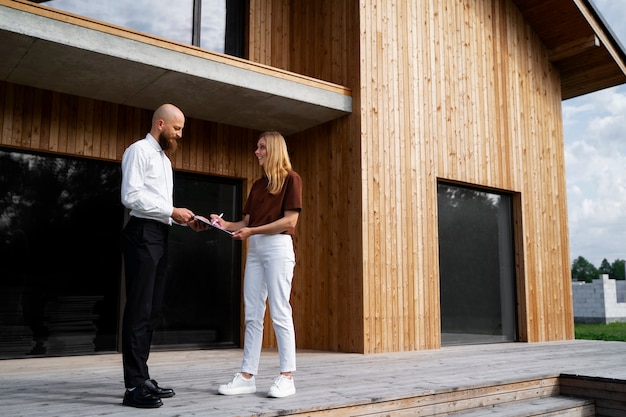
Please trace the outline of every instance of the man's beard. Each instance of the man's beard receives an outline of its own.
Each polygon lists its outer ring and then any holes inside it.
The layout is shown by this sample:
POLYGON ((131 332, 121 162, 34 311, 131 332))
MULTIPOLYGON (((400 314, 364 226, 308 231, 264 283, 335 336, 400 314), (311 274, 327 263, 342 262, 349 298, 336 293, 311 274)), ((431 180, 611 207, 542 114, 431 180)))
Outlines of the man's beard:
POLYGON ((169 156, 174 154, 177 149, 178 144, 175 138, 171 139, 171 140, 166 136, 165 132, 161 132, 159 135, 159 143, 163 151, 169 156))

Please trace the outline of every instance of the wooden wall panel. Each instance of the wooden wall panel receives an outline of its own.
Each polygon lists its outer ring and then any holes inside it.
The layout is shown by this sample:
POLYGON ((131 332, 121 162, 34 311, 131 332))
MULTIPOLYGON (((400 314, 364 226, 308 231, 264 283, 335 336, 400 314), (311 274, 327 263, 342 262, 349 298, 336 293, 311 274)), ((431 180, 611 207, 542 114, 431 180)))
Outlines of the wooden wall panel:
MULTIPOLYGON (((362 209, 360 191, 362 186, 359 105, 359 11, 357 2, 327 0, 319 1, 251 0, 250 5, 250 59, 352 88, 355 114, 287 138, 294 169, 302 176, 304 205, 296 235, 297 262, 293 285, 292 302, 299 348, 355 352, 363 352, 363 288, 362 209), (288 36, 280 35, 281 43, 271 42, 272 50, 279 49, 280 53, 265 54, 270 41, 286 31, 288 36)), ((263 345, 275 343, 268 331, 263 345)))
MULTIPOLYGON (((124 150, 133 142, 144 137, 150 128, 152 111, 32 88, 0 81, 0 90, 3 116, 0 120, 1 145, 19 148, 106 160, 121 161, 124 150)), ((247 186, 262 173, 254 154, 258 132, 187 118, 179 151, 174 156, 172 162, 175 169, 212 175, 245 179, 247 186)))
MULTIPOLYGON (((390 16, 403 14, 416 23, 405 29, 416 28, 419 55, 408 62, 395 63, 393 59, 367 60, 368 84, 361 87, 380 91, 395 90, 394 77, 412 78, 411 71, 418 71, 418 83, 426 87, 409 87, 420 92, 414 100, 415 110, 401 107, 402 103, 387 99, 383 100, 387 111, 363 113, 364 126, 371 126, 374 133, 397 126, 398 115, 408 111, 426 127, 417 139, 398 136, 388 142, 408 141, 408 146, 417 146, 420 154, 434 156, 424 160, 423 190, 420 198, 427 207, 426 217, 417 219, 417 224, 405 223, 402 227, 413 227, 418 234, 421 227, 427 235, 426 242, 436 242, 436 207, 429 207, 429 200, 434 201, 436 178, 520 193, 522 203, 520 215, 523 236, 522 247, 524 267, 517 272, 526 290, 526 315, 521 317, 526 334, 521 336, 528 341, 553 340, 573 337, 569 271, 559 76, 547 60, 546 51, 512 5, 504 1, 451 1, 418 2, 414 16, 398 7, 383 11, 380 3, 369 11, 371 32, 382 33, 383 45, 391 44, 402 50, 394 32, 397 28, 386 30, 390 16), (371 23, 377 12, 382 16, 371 23)), ((417 268, 431 313, 438 314, 436 280, 431 280, 431 271, 438 271, 436 249, 427 254, 417 268)), ((394 160, 390 165, 383 155, 367 165, 374 169, 369 189, 376 198, 377 177, 405 176, 410 168, 394 160)), ((438 318, 425 318, 422 328, 424 337, 438 326, 438 318)), ((386 55, 373 37, 363 45, 373 54, 386 55)), ((372 154, 380 154, 380 143, 372 142, 367 145, 376 150, 372 154)), ((395 201, 397 206, 409 199, 406 195, 395 201)))
POLYGON ((294 287, 299 346, 314 348, 345 350, 345 339, 330 329, 338 322, 350 321, 350 333, 363 338, 363 347, 353 346, 356 351, 373 352, 436 348, 440 343, 436 186, 439 179, 510 192, 514 195, 520 330, 521 340, 536 341, 573 338, 569 271, 559 75, 548 62, 545 49, 509 0, 361 1, 357 12, 348 2, 251 1, 250 59, 351 87, 354 93, 353 115, 324 127, 295 136, 289 144, 295 151, 295 167, 303 172, 305 188, 315 187, 302 215, 303 223, 298 232, 299 270, 294 287), (350 235, 351 244, 339 248, 347 259, 355 259, 351 267, 333 266, 336 234, 328 233, 324 226, 335 217, 346 219, 330 228, 350 235), (290 9, 290 35, 283 43, 280 54, 265 54, 267 48, 277 49, 276 41, 266 41, 284 28, 271 21, 274 16, 284 16, 286 7, 290 9), (331 163, 347 158, 361 184, 331 163), (337 309, 342 301, 331 296, 338 292, 346 295, 351 308, 337 309), (360 216, 344 218, 344 210, 360 205, 360 216), (342 281, 357 285, 346 294, 341 287, 342 281), (354 185, 343 189, 341 183, 352 181, 354 185))

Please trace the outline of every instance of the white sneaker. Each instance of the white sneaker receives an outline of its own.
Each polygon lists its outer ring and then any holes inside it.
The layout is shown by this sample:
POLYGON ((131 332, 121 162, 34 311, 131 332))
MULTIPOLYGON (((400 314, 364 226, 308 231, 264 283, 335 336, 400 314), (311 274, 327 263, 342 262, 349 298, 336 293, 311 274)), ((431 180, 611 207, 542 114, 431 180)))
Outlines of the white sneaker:
POLYGON ((256 392, 255 377, 253 376, 249 379, 244 378, 241 373, 236 373, 232 381, 227 384, 218 386, 218 393, 224 395, 230 395, 251 394, 256 392))
POLYGON ((296 390, 293 377, 289 377, 281 374, 280 376, 275 379, 273 384, 269 390, 267 395, 268 397, 279 398, 286 397, 295 394, 296 390))

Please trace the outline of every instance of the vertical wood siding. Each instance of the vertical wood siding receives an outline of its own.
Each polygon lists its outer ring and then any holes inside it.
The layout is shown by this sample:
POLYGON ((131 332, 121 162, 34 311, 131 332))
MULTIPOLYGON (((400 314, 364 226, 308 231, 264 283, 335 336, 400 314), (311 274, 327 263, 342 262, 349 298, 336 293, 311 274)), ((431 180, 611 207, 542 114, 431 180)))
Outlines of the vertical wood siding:
POLYGON ((377 352, 435 348, 440 345, 439 284, 436 181, 453 181, 512 193, 514 197, 519 328, 521 340, 542 341, 573 338, 573 329, 559 74, 548 62, 545 49, 509 0, 360 1, 358 12, 347 1, 252 1, 250 59, 348 86, 354 91, 354 115, 293 137, 289 145, 295 154, 294 166, 304 173, 305 194, 312 200, 306 203, 298 243, 299 266, 294 287, 299 346, 314 348, 377 352), (363 338, 363 348, 350 344, 351 336, 333 331, 340 323, 349 323, 348 334, 363 338), (334 163, 340 159, 353 165, 339 167, 334 163), (359 205, 360 215, 345 215, 359 205), (360 175, 361 188, 349 174, 360 175))
MULTIPOLYGON (((150 129, 153 110, 146 110, 48 91, 4 82, 0 82, 0 133, 0 145, 25 149, 106 160, 121 161, 124 150, 133 142, 144 137, 150 129)), ((247 188, 250 182, 262 174, 253 153, 259 132, 187 118, 179 151, 174 156, 172 161, 174 169, 213 175, 245 179, 247 188)))
MULTIPOLYGON (((436 348, 440 346, 437 180, 451 181, 513 193, 514 208, 519 328, 522 340, 535 342, 573 338, 573 328, 559 73, 547 61, 546 50, 509 0, 371 0, 356 2, 344 0, 250 0, 248 59, 347 86, 353 90, 353 114, 287 138, 294 168, 303 178, 304 205, 295 239, 297 260, 292 299, 299 348, 371 353, 436 348)), ((146 133, 152 112, 0 82, 0 145, 119 161, 126 146, 146 133)), ((259 174, 258 164, 251 156, 258 132, 188 119, 182 146, 173 163, 176 169, 246 179, 248 187, 259 174)), ((264 347, 276 346, 271 325, 267 320, 264 347)))
MULTIPOLYGON (((296 235, 297 264, 293 284, 292 300, 298 347, 324 350, 362 352, 364 344, 363 293, 363 255, 361 190, 362 186, 360 129, 358 109, 354 114, 287 138, 294 168, 303 178, 303 207, 296 235)), ((359 91, 359 47, 358 6, 357 2, 339 1, 273 0, 269 1, 253 0, 250 4, 250 60, 303 74, 352 88, 354 93, 359 91), (279 49, 276 53, 267 53, 268 48, 279 49)), ((359 94, 353 94, 353 108, 359 109, 359 94)), ((272 335, 266 331, 265 345, 273 343, 272 335)))

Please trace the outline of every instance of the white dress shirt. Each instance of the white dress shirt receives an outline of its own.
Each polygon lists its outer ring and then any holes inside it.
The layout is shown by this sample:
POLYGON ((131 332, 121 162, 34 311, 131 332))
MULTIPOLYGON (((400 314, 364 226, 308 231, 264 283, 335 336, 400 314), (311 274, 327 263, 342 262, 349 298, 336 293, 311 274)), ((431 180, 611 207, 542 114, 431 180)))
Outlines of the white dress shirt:
POLYGON ((142 218, 156 220, 163 223, 172 225, 171 215, 173 211, 173 174, 170 160, 154 137, 149 132, 145 138, 137 141, 128 147, 125 151, 122 158, 122 171, 121 200, 123 205, 130 210, 130 215, 142 218))

